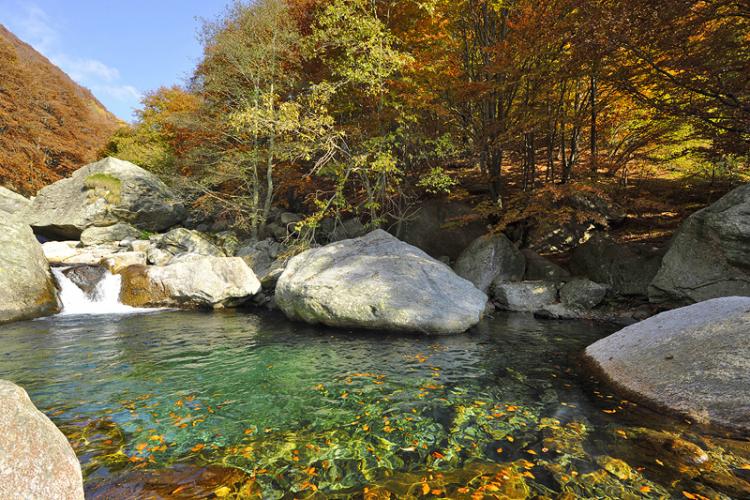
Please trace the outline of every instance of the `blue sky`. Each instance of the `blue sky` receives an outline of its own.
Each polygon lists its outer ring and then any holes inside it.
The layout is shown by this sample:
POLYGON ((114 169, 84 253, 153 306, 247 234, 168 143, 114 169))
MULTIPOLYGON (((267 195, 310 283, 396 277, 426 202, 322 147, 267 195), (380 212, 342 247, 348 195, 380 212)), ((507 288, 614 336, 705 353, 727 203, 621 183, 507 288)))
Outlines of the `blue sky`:
POLYGON ((77 82, 90 89, 107 108, 122 119, 130 121, 143 93, 167 85, 184 82, 201 56, 201 47, 197 37, 202 18, 213 20, 224 11, 228 0, 32 0, 0 0, 0 23, 63 69, 77 82))

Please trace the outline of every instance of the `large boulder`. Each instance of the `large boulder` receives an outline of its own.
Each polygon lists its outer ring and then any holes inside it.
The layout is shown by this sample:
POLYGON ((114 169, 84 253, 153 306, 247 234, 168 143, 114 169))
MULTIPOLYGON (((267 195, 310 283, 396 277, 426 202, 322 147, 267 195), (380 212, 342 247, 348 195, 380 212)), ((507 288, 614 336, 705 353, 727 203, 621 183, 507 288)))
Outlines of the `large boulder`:
POLYGON ((365 236, 306 251, 292 258, 277 284, 275 297, 278 305, 290 319, 323 324, 334 327, 375 329, 432 333, 461 333, 481 321, 488 298, 470 282, 459 277, 446 265, 435 260, 424 252, 397 239, 385 231, 377 230, 365 236))
POLYGON ((1 186, 0 187, 0 215, 3 211, 8 214, 14 214, 30 206, 31 201, 23 196, 1 186))
POLYGON ((106 226, 125 221, 140 229, 151 231, 162 231, 180 222, 185 216, 184 206, 175 197, 168 187, 153 174, 131 163, 113 158, 107 158, 85 166, 75 172, 70 178, 64 179, 42 189, 29 207, 21 212, 24 221, 30 224, 37 233, 54 238, 78 239, 85 228, 92 226, 106 226))
POLYGON ((264 289, 269 289, 274 288, 286 265, 286 259, 280 257, 284 249, 283 245, 270 238, 259 242, 252 240, 244 243, 237 252, 237 256, 242 258, 253 271, 261 282, 264 289))
POLYGON ((687 307, 663 313, 626 328, 588 347, 586 351, 587 358, 600 373, 629 397, 643 401, 657 408, 685 416, 699 423, 712 424, 741 432, 746 436, 750 431, 750 324, 750 297, 726 297, 707 301, 687 307))
POLYGON ((438 258, 446 256, 454 260, 476 239, 485 234, 487 229, 485 221, 478 219, 471 206, 458 202, 439 199, 433 199, 423 203, 412 216, 401 222, 393 225, 391 231, 395 236, 412 245, 423 250, 434 258, 438 258))
POLYGON ((570 272, 548 259, 538 254, 529 248, 522 251, 526 261, 526 271, 524 280, 533 281, 549 281, 564 282, 571 278, 570 272))
POLYGON ((72 448, 66 438, 48 418, 35 407, 24 390, 11 382, 0 380, 0 499, 65 499, 75 500, 84 498, 82 475, 80 465, 72 448))
POLYGON ((41 246, 36 239, 30 227, 24 224, 11 222, 0 217, 0 323, 29 319, 55 314, 60 310, 55 283, 50 271, 49 266, 41 246))
POLYGON ((750 296, 750 183, 731 192, 709 207, 694 214, 685 221, 674 238, 658 272, 649 289, 649 298, 654 302, 691 303, 718 297, 735 295, 750 296))
POLYGON ((570 265, 572 271, 579 276, 584 276, 594 281, 608 285, 615 293, 625 296, 646 296, 648 292, 648 286, 656 275, 661 264, 662 255, 657 249, 646 249, 638 252, 631 248, 617 243, 605 234, 598 233, 584 244, 576 248, 573 252, 570 265))
POLYGON ((167 266, 132 266, 120 272, 122 278, 121 301, 125 304, 136 307, 224 308, 238 306, 245 303, 261 290, 261 285, 253 272, 241 258, 189 256, 167 266))
POLYGON ((499 233, 486 235, 477 239, 462 252, 455 264, 454 269, 458 275, 470 281, 480 290, 487 292, 493 282, 502 281, 512 282, 521 280, 525 273, 526 263, 523 255, 505 235, 499 233))

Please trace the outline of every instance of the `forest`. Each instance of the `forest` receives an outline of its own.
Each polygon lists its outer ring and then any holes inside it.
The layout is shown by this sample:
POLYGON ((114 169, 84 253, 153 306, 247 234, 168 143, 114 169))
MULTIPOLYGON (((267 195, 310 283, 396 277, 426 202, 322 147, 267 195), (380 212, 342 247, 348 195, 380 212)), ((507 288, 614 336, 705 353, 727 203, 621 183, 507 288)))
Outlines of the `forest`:
MULTIPOLYGON (((503 224, 552 209, 566 189, 595 189, 620 198, 631 178, 674 177, 735 179, 746 174, 750 160, 750 5, 742 1, 554 0, 540 3, 528 0, 265 0, 231 5, 221 19, 205 23, 201 33, 205 55, 188 82, 148 93, 135 124, 119 131, 107 147, 109 153, 142 165, 181 186, 196 204, 220 211, 256 233, 262 232, 272 204, 300 204, 312 216, 304 223, 313 228, 326 215, 352 213, 375 225, 408 216, 410 207, 425 197, 444 195, 473 201, 479 213, 503 224)), ((567 211, 559 217, 576 217, 567 211)))

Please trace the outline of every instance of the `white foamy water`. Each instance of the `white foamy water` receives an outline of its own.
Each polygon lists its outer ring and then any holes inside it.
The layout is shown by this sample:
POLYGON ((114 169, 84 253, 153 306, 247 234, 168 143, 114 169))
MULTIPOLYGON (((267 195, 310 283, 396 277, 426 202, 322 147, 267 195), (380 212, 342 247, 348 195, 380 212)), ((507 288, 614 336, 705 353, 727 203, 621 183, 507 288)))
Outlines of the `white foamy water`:
POLYGON ((119 299, 121 284, 121 276, 111 274, 108 270, 97 285, 91 298, 63 273, 67 268, 51 268, 60 288, 60 297, 62 304, 62 310, 60 315, 92 315, 125 314, 155 311, 151 309, 143 309, 135 308, 122 304, 119 299))

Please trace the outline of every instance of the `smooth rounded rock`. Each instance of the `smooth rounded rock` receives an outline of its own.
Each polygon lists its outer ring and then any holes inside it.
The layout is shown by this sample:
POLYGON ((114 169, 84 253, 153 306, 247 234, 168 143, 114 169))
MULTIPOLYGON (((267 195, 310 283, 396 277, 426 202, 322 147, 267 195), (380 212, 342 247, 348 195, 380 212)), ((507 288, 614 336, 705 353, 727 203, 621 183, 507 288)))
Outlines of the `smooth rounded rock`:
POLYGON ((750 297, 727 297, 707 301, 683 308, 666 312, 626 328, 586 348, 586 356, 596 370, 628 397, 643 401, 659 409, 684 416, 703 424, 709 424, 736 431, 746 435, 750 434, 750 325, 750 297))
POLYGON ((504 234, 488 234, 477 239, 459 256, 455 264, 454 269, 458 275, 470 281, 480 290, 487 292, 493 282, 504 281, 510 282, 521 280, 525 274, 526 264, 524 256, 504 234))
POLYGON ((0 499, 43 499, 76 500, 84 498, 82 475, 79 462, 72 448, 66 438, 46 416, 36 408, 24 390, 11 382, 0 380, 0 499))
POLYGON ((41 245, 37 241, 31 229, 28 225, 13 222, 0 218, 0 323, 32 319, 57 313, 60 309, 57 294, 57 290, 41 245))
POLYGON ((280 308, 290 319, 343 328, 359 328, 434 333, 461 333, 478 323, 484 314, 487 297, 470 282, 458 276, 448 267, 432 258, 424 252, 399 240, 381 229, 362 237, 337 243, 307 251, 291 259, 277 284, 275 299, 280 308))

